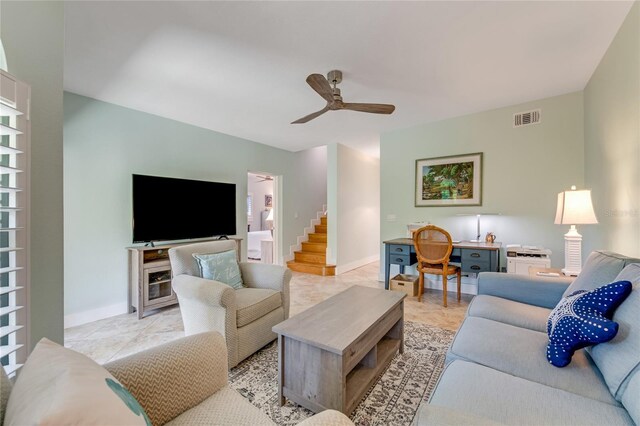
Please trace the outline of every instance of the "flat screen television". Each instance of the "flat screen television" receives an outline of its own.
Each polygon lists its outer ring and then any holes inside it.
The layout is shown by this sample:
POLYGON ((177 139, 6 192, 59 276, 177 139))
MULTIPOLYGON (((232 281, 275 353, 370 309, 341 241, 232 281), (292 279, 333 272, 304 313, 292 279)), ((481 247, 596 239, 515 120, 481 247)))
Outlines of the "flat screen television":
POLYGON ((225 235, 234 235, 236 231, 236 184, 141 175, 133 174, 133 243, 201 238, 225 235))

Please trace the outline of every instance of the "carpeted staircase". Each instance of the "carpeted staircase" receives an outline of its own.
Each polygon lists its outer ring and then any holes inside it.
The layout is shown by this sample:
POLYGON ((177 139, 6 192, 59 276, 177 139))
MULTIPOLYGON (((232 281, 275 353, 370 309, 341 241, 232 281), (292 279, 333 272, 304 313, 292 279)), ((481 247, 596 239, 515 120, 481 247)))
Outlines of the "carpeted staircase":
POLYGON ((301 243, 302 247, 302 251, 295 251, 295 256, 294 260, 288 261, 287 266, 294 271, 324 276, 331 276, 335 275, 335 265, 326 265, 326 258, 327 236, 327 216, 321 216, 319 225, 315 225, 315 232, 308 235, 308 241, 301 243))

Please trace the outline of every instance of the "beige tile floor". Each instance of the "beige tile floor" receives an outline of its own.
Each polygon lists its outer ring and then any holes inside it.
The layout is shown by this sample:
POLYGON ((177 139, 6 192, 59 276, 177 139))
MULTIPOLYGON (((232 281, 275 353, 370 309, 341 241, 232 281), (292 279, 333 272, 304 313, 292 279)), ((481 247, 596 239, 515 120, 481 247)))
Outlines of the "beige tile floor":
MULTIPOLYGON (((65 346, 85 354, 99 363, 103 363, 120 358, 145 349, 177 339, 184 335, 181 314, 178 306, 161 310, 138 321, 136 314, 126 314, 71 328, 65 329, 65 346)), ((290 287, 291 295, 291 316, 317 303, 354 285, 382 288, 382 283, 377 281, 380 264, 376 262, 334 277, 322 277, 294 272, 290 287)), ((446 309, 442 305, 442 292, 437 290, 427 290, 420 304, 415 297, 405 299, 405 320, 423 322, 446 329, 455 330, 459 327, 472 296, 463 294, 461 302, 457 303, 454 293, 449 293, 449 305, 446 309)))

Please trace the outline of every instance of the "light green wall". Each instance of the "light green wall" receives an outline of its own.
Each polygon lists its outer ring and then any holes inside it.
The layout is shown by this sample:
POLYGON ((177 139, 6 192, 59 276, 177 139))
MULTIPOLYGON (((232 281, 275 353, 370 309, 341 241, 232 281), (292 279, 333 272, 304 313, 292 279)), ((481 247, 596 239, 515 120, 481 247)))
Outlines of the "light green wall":
MULTIPOLYGON (((564 264, 564 227, 553 225, 557 193, 568 188, 573 184, 581 187, 583 183, 583 99, 581 91, 569 94, 427 124, 384 134, 381 138, 381 239, 385 240, 406 235, 406 223, 417 221, 428 221, 448 229, 455 239, 470 239, 475 237, 476 223, 475 217, 455 216, 466 213, 500 213, 502 216, 488 216, 482 219, 482 234, 492 230, 503 244, 517 243, 544 246, 553 250, 552 265, 558 267, 564 264), (482 206, 452 207, 414 207, 415 173, 415 160, 419 159, 471 153, 483 152, 482 206), (513 114, 537 108, 542 109, 542 120, 540 124, 517 128, 512 127, 513 114), (389 221, 388 215, 396 215, 395 221, 389 221)), ((506 266, 503 249, 502 266, 506 266)))
POLYGON ((592 189, 593 202, 599 223, 581 231, 584 237, 583 250, 588 253, 591 249, 603 248, 638 257, 640 256, 640 3, 635 3, 625 21, 584 90, 585 130, 585 185, 592 189))
POLYGON ((43 337, 59 342, 63 342, 63 185, 62 181, 63 153, 63 76, 64 18, 62 2, 17 2, 1 1, 0 6, 0 35, 5 49, 9 72, 32 87, 31 116, 31 236, 30 297, 31 305, 30 320, 32 345, 43 337))
MULTIPOLYGON (((315 165, 322 164, 321 157, 327 155, 322 149, 307 153, 294 153, 167 119, 65 92, 64 102, 65 120, 64 157, 65 201, 65 315, 78 315, 88 311, 111 312, 114 307, 125 307, 127 295, 127 254, 125 248, 131 245, 131 173, 237 183, 237 232, 246 240, 246 213, 247 171, 266 172, 283 177, 282 211, 283 225, 283 246, 285 253, 325 203, 326 191, 303 190, 306 185, 326 188, 326 182, 315 182, 317 173, 304 173, 315 165)), ((166 199, 158 200, 158 211, 170 220, 172 209, 184 208, 176 194, 167 194, 166 199)))

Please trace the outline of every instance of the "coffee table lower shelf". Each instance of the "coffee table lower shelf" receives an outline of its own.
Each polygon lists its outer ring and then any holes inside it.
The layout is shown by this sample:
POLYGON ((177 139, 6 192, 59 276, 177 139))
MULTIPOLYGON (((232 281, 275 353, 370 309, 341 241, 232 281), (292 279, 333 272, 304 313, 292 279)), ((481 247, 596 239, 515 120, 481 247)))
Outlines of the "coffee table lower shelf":
POLYGON ((372 367, 361 363, 356 365, 352 371, 347 375, 346 382, 346 399, 347 403, 346 412, 351 413, 356 407, 366 392, 377 378, 383 373, 400 347, 401 341, 397 339, 383 338, 376 346, 376 362, 372 367))
POLYGON ((279 343, 286 365, 284 377, 280 378, 283 383, 280 400, 283 405, 286 398, 315 412, 319 412, 328 409, 335 409, 348 415, 353 411, 372 384, 384 371, 398 351, 403 353, 402 329, 403 323, 401 318, 364 356, 350 371, 346 371, 348 359, 338 355, 283 336, 279 336, 279 343))

